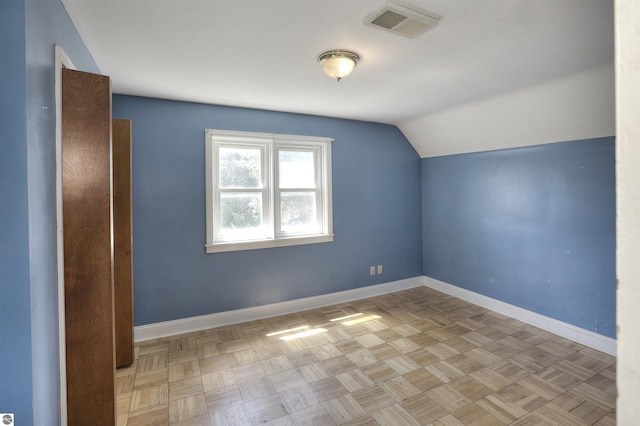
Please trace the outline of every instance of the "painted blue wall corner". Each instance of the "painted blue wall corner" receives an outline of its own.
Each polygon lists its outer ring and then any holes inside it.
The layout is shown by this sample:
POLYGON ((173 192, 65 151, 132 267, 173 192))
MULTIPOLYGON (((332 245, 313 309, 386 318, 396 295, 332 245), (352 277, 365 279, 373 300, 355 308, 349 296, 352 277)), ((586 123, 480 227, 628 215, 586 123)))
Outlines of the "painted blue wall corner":
POLYGON ((505 150, 422 159, 423 209, 423 266, 425 275, 550 317, 615 339, 615 142, 613 137, 608 137, 505 150))

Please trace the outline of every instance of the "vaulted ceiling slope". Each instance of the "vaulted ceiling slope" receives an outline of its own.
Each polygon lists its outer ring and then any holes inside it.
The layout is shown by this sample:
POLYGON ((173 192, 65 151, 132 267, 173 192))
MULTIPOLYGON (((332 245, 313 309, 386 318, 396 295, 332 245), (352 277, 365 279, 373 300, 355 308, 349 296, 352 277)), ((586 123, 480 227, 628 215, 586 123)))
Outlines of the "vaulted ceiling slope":
POLYGON ((614 55, 613 0, 408 0, 398 3, 440 17, 438 26, 410 40, 363 24, 363 18, 385 5, 385 1, 363 0, 62 0, 102 73, 111 76, 115 93, 328 116, 397 124, 422 157, 459 153, 614 134, 614 55), (329 49, 349 49, 362 57, 353 73, 338 83, 323 74, 315 58, 329 49))

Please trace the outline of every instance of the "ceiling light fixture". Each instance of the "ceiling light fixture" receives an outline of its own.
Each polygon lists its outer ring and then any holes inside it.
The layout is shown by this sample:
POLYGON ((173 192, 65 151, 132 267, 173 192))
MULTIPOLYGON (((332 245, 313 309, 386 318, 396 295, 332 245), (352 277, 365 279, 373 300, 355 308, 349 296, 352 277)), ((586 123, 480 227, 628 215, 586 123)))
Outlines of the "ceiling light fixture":
POLYGON ((343 50, 331 50, 321 54, 318 58, 318 62, 327 76, 334 78, 339 82, 344 77, 350 74, 360 59, 358 55, 352 52, 343 50))

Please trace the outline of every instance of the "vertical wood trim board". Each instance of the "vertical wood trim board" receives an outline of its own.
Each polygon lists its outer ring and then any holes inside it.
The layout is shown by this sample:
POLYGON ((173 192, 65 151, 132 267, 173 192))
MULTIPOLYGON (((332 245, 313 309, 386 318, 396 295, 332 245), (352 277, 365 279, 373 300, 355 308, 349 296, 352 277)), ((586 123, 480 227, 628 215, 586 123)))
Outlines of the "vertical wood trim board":
POLYGON ((120 119, 112 119, 113 178, 113 211, 114 233, 114 293, 116 356, 116 366, 120 367, 132 364, 134 356, 133 347, 133 251, 132 228, 132 174, 131 139, 132 125, 130 120, 120 119))
POLYGON ((114 425, 116 420, 115 391, 115 353, 114 348, 111 195, 111 90, 109 77, 70 70, 62 69, 62 176, 65 303, 66 325, 67 408, 69 425, 114 425))

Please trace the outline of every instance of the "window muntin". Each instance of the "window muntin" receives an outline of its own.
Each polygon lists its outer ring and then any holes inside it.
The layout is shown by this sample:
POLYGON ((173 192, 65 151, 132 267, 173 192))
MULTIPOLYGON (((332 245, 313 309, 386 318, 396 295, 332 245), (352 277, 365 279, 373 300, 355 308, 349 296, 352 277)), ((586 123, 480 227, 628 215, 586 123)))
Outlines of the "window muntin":
POLYGON ((314 137, 206 130, 207 183, 207 252, 229 251, 333 241, 331 210, 331 139, 314 137))

